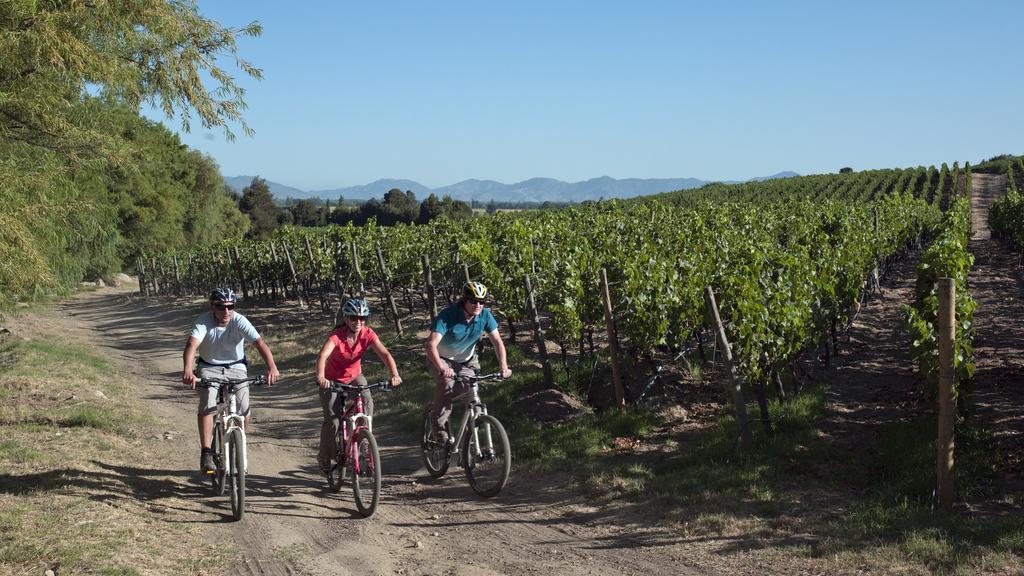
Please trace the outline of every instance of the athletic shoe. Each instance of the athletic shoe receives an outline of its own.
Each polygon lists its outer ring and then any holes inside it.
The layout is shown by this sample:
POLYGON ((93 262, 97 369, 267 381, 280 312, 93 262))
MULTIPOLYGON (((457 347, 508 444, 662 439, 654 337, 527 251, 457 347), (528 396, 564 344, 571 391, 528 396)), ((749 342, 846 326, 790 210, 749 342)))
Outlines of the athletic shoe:
POLYGON ((203 473, 208 474, 212 474, 216 473, 216 465, 213 452, 209 449, 203 449, 201 453, 201 464, 200 466, 203 473))

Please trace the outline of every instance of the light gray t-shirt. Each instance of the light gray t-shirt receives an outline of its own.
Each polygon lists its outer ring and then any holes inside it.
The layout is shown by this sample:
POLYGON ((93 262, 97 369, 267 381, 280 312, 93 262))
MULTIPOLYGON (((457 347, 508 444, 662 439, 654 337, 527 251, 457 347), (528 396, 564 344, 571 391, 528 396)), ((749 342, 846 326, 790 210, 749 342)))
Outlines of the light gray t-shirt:
POLYGON ((250 322, 243 315, 236 312, 232 314, 232 318, 226 326, 218 326, 212 313, 208 311, 199 316, 191 332, 190 336, 200 341, 197 351, 199 360, 208 364, 221 365, 230 365, 241 361, 245 358, 243 344, 246 340, 251 343, 259 339, 260 335, 250 322))

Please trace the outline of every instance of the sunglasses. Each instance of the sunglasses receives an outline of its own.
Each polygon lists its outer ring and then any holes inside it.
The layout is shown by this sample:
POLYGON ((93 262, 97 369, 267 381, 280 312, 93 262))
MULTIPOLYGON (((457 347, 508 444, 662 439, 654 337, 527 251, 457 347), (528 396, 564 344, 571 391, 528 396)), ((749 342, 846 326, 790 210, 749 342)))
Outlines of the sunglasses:
POLYGON ((467 299, 468 302, 474 305, 485 305, 485 300, 469 299, 467 299))
POLYGON ((235 306, 234 304, 214 304, 213 307, 220 310, 232 310, 236 307, 235 306))
POLYGON ((345 318, 347 318, 354 321, 361 321, 366 322, 368 318, 367 316, 348 316, 345 318))

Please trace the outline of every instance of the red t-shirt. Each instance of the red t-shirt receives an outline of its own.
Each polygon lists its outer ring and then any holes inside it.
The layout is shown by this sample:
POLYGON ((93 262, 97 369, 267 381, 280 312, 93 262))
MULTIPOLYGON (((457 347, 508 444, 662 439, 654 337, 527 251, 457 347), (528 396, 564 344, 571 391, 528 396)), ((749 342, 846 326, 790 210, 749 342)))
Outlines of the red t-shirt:
POLYGON ((361 373, 361 358, 365 352, 378 338, 374 331, 368 327, 364 327, 360 332, 353 346, 349 346, 347 339, 349 330, 345 325, 332 331, 329 338, 335 344, 335 348, 328 357, 325 368, 325 374, 326 378, 347 383, 361 373))

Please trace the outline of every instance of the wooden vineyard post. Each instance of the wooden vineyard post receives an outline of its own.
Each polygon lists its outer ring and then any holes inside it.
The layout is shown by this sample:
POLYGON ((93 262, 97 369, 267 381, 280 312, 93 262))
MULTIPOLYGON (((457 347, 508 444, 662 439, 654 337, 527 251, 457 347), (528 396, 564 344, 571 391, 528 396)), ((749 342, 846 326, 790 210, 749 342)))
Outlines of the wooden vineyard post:
POLYGON ((211 284, 210 289, 216 288, 221 286, 219 271, 217 251, 215 247, 211 246, 210 249, 210 265, 211 271, 210 280, 211 284))
MULTIPOLYGON (((869 289, 872 293, 876 293, 880 296, 884 296, 880 283, 880 273, 878 260, 876 259, 873 264, 873 268, 871 272, 871 276, 869 289)), ((873 209, 873 223, 874 237, 876 244, 879 236, 879 223, 878 208, 876 205, 873 209)))
POLYGON ((545 385, 550 388, 554 386, 553 376, 547 352, 543 331, 540 320, 539 313, 537 309, 529 275, 525 273, 524 278, 524 285, 526 293, 526 298, 527 314, 533 325, 534 336, 542 366, 545 385))
POLYGON ((237 278, 242 291, 243 299, 248 300, 248 289, 238 246, 233 246, 229 253, 231 255, 235 269, 237 278))
POLYGON ((341 274, 342 249, 340 239, 335 238, 334 243, 334 250, 335 266, 334 268, 335 284, 339 300, 339 308, 344 305, 345 297, 345 290, 341 274))
POLYGON ((301 287, 295 270, 293 261, 286 243, 282 242, 282 246, 290 272, 290 281, 294 287, 294 292, 301 308, 305 308, 306 304, 303 299, 301 293, 301 287))
POLYGON ((146 283, 147 279, 144 261, 144 257, 138 255, 136 263, 137 273, 139 280, 139 287, 141 296, 148 296, 148 291, 146 283))
POLYGON ((613 385, 617 407, 621 408, 625 406, 625 396, 621 376, 618 355, 618 344, 615 333, 614 320, 606 269, 602 268, 600 271, 600 280, 604 306, 604 312, 608 336, 611 360, 613 385))
POLYGON ((272 297, 275 301, 279 299, 278 292, 282 292, 280 298, 284 298, 284 290, 283 285, 280 281, 280 260, 276 249, 275 242, 269 242, 271 251, 272 261, 272 297))
POLYGON ((266 252, 261 252, 253 247, 254 258, 256 265, 256 277, 252 280, 254 284, 254 292, 258 292, 261 300, 264 304, 269 303, 271 298, 268 289, 268 267, 263 262, 266 252))
POLYGON ((172 294, 172 289, 170 276, 168 272, 165 267, 163 259, 161 259, 158 263, 160 274, 162 281, 163 287, 165 294, 172 294))
POLYGON ((361 299, 365 298, 365 291, 362 272, 361 271, 358 255, 356 248, 355 242, 354 240, 350 242, 350 248, 353 267, 356 277, 356 281, 359 288, 358 297, 361 299))
POLYGON ((531 274, 537 275, 536 262, 536 252, 534 240, 531 236, 530 240, 531 254, 531 274))
POLYGON ((781 370, 773 370, 772 373, 773 380, 780 403, 784 403, 786 400, 786 396, 785 387, 781 377, 781 370))
POLYGON ((955 284, 953 278, 939 278, 938 295, 939 300, 938 319, 939 353, 939 388, 938 392, 939 406, 938 432, 937 487, 937 502, 944 511, 951 511, 954 499, 954 438, 955 402, 954 392, 955 376, 954 360, 955 328, 955 284))
POLYGON ((163 280, 160 276, 156 256, 152 256, 150 264, 150 274, 152 281, 153 289, 153 293, 158 296, 161 292, 161 285, 163 280))
POLYGON ((376 242, 375 249, 382 280, 382 288, 386 296, 389 307, 394 319, 395 326, 399 337, 404 336, 403 331, 396 304, 393 297, 381 248, 379 243, 376 242))
POLYGON ((304 239, 304 245, 308 261, 309 261, 311 274, 312 278, 311 279, 310 285, 315 283, 319 296, 321 304, 321 309, 326 312, 329 309, 326 301, 322 284, 319 277, 319 273, 312 250, 310 241, 307 235, 304 239))
POLYGON ((464 263, 461 264, 462 268, 463 276, 465 280, 466 283, 470 282, 471 278, 470 276, 468 264, 464 263))
POLYGON ((722 349, 723 356, 725 360, 728 374, 727 385, 727 391, 730 392, 733 400, 735 416, 740 434, 740 441, 743 448, 749 448, 752 443, 752 436, 740 379, 737 373, 730 347, 720 315, 712 288, 708 285, 705 289, 705 298, 708 320, 715 332, 718 347, 722 349))
POLYGON ((178 296, 182 296, 184 292, 182 284, 181 279, 178 261, 177 254, 172 254, 173 271, 175 280, 176 292, 178 296))
POLYGON ((432 327, 437 316, 437 310, 436 295, 432 278, 432 272, 429 258, 425 253, 421 257, 424 273, 424 281, 428 304, 428 308, 430 315, 430 323, 432 327))
POLYGON ((194 255, 189 251, 186 270, 187 286, 187 294, 193 294, 197 292, 197 284, 196 269, 194 261, 194 255))
POLYGON ((449 304, 453 301, 453 296, 458 296, 457 290, 460 288, 458 279, 458 275, 461 269, 460 262, 460 254, 456 251, 454 259, 452 275, 450 278, 450 290, 446 288, 446 298, 449 304))

